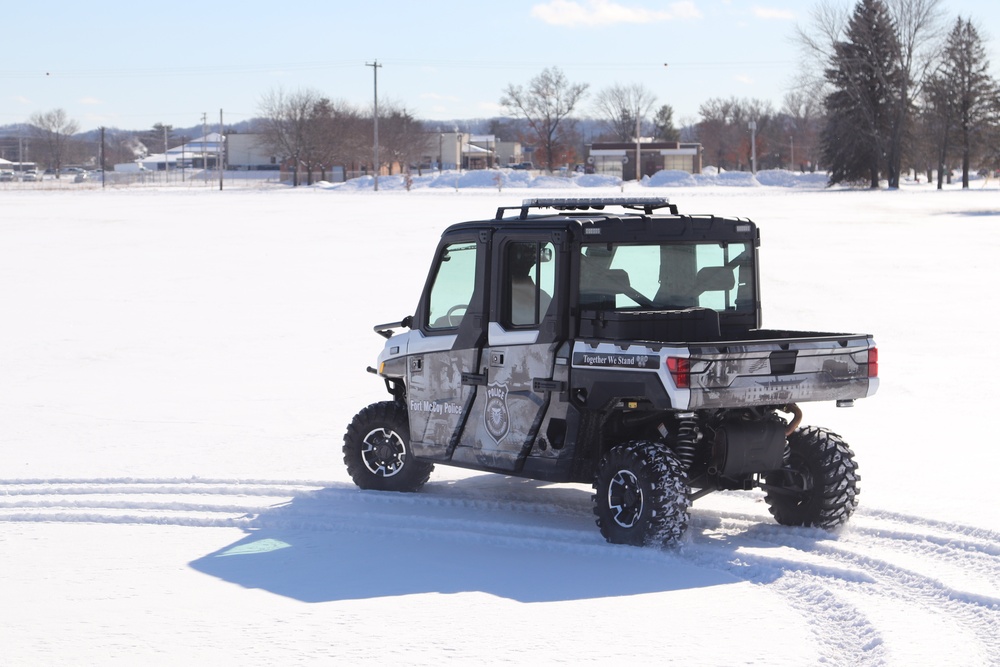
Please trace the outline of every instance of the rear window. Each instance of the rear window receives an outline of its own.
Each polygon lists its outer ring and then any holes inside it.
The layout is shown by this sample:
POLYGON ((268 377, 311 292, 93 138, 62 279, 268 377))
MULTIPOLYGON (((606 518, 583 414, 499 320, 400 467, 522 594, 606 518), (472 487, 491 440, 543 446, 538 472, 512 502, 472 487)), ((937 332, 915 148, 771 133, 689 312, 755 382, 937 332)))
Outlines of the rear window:
POLYGON ((583 244, 581 251, 579 285, 579 302, 582 308, 602 310, 673 310, 699 307, 712 309, 719 312, 753 313, 755 292, 752 248, 748 242, 729 243, 653 244, 583 244))

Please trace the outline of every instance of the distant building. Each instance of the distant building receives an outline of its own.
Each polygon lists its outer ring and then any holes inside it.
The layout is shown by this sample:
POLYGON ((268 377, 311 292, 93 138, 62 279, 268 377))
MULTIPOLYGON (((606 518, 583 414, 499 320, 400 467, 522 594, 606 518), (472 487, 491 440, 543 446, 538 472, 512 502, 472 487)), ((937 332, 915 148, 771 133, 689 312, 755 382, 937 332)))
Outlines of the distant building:
MULTIPOLYGON (((660 170, 677 170, 695 174, 701 173, 702 165, 702 145, 697 143, 639 141, 641 176, 651 176, 660 170)), ((594 173, 614 175, 626 180, 634 180, 636 176, 636 142, 605 142, 591 144, 588 159, 588 172, 592 168, 594 173)))
POLYGON ((436 143, 432 134, 428 139, 432 149, 437 153, 436 161, 443 170, 459 168, 474 170, 501 167, 522 162, 522 150, 520 142, 502 141, 492 134, 473 134, 454 131, 438 133, 436 143))
POLYGON ((224 157, 226 139, 218 133, 211 133, 167 150, 166 153, 152 154, 136 159, 134 162, 115 165, 114 170, 120 172, 143 171, 160 171, 180 169, 216 169, 224 157))
POLYGON ((280 169, 280 158, 272 153, 262 142, 263 135, 250 133, 242 134, 231 134, 225 136, 226 150, 226 162, 228 169, 233 170, 267 171, 280 169))

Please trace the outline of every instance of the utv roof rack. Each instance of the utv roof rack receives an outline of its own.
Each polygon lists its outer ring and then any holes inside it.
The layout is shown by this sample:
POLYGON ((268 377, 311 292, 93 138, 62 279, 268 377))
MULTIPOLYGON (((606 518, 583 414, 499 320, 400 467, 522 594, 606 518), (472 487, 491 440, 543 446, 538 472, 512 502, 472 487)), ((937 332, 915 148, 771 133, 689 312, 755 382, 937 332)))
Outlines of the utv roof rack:
POLYGON ((606 207, 613 206, 642 211, 647 215, 660 208, 668 208, 672 214, 677 215, 678 211, 677 206, 670 203, 666 197, 583 197, 581 198, 535 198, 523 199, 521 206, 513 206, 499 207, 496 216, 496 220, 502 220, 505 211, 520 209, 520 219, 526 219, 530 209, 537 208, 552 208, 565 211, 582 210, 602 210, 606 207))

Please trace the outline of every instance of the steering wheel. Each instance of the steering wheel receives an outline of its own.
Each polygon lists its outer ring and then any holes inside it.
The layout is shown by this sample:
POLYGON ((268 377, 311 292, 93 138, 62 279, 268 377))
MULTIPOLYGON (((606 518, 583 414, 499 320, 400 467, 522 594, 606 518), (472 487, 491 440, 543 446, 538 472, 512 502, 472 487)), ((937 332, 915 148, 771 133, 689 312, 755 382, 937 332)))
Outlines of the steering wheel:
POLYGON ((467 311, 468 307, 468 304, 459 304, 451 307, 446 314, 446 318, 450 327, 456 327, 461 321, 462 317, 464 317, 464 313, 456 319, 458 321, 453 321, 454 314, 458 311, 467 311))

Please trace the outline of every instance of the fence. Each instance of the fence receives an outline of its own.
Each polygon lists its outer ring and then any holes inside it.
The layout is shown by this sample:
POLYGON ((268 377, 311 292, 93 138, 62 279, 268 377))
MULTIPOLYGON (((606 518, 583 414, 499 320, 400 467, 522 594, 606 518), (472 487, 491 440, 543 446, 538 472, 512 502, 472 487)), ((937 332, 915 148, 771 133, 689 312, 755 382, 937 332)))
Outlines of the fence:
MULTIPOLYGON (((83 178, 73 174, 61 174, 58 178, 54 175, 46 174, 33 181, 22 181, 17 179, 10 181, 0 181, 0 190, 61 190, 115 188, 168 187, 219 188, 220 176, 218 171, 194 169, 185 170, 125 172, 87 172, 83 178)), ((277 185, 279 181, 279 171, 225 171, 222 176, 223 188, 257 188, 277 185)))

